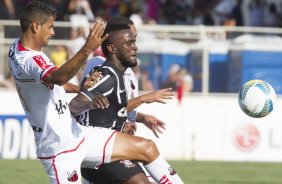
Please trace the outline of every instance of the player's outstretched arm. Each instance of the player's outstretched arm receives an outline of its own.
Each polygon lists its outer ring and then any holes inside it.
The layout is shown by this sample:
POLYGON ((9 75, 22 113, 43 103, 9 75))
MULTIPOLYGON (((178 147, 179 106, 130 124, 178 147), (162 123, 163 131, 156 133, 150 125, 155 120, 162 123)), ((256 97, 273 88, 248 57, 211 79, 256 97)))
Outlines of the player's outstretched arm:
POLYGON ((84 45, 72 58, 59 68, 53 70, 48 73, 44 79, 44 82, 48 84, 54 84, 63 85, 76 75, 79 69, 84 65, 89 54, 94 50, 98 48, 101 44, 108 36, 108 35, 101 37, 103 35, 104 31, 104 23, 100 21, 97 21, 94 26, 91 30, 88 36, 84 45))
POLYGON ((74 97, 69 104, 69 108, 71 113, 73 116, 81 114, 82 112, 90 109, 101 108, 101 109, 108 108, 109 104, 107 97, 106 97, 102 95, 98 95, 92 98, 92 101, 82 93, 80 93, 74 97))
POLYGON ((137 112, 136 121, 142 123, 148 128, 153 131, 154 135, 158 138, 160 137, 158 136, 157 132, 162 134, 163 132, 161 131, 166 129, 165 127, 165 123, 157 118, 151 115, 143 114, 144 113, 137 112))
POLYGON ((128 101, 127 110, 129 112, 141 105, 141 104, 146 103, 151 103, 156 102, 166 104, 165 99, 172 99, 174 95, 174 94, 171 90, 173 89, 171 88, 166 88, 164 89, 163 89, 147 93, 148 94, 141 95, 135 98, 131 99, 128 101))

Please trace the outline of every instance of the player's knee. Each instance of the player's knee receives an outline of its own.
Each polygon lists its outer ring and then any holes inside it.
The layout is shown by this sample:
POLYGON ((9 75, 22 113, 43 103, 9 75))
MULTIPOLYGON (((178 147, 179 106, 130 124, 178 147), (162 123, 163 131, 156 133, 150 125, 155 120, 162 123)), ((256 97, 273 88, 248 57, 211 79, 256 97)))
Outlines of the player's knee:
POLYGON ((159 152, 156 145, 153 141, 148 139, 144 139, 143 146, 144 155, 145 155, 147 159, 146 159, 148 163, 154 160, 158 157, 159 153, 159 152))

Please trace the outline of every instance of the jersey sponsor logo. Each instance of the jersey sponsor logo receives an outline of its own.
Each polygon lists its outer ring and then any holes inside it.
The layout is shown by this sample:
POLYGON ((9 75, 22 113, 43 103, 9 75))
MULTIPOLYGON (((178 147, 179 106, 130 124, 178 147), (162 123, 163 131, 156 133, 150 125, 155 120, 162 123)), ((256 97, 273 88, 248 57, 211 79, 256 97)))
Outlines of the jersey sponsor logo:
POLYGON ((123 93, 125 92, 125 89, 123 90, 118 91, 121 93, 123 93))
POLYGON ((43 58, 42 56, 38 55, 33 57, 34 60, 42 70, 44 70, 48 68, 49 66, 43 58))
POLYGON ((135 164, 129 160, 124 160, 119 162, 125 166, 123 167, 130 168, 135 167, 135 164))
POLYGON ((165 175, 159 180, 160 184, 172 184, 169 179, 169 178, 165 175))
POLYGON ((68 181, 73 182, 79 181, 78 180, 78 175, 76 170, 75 170, 68 174, 69 176, 68 177, 68 181))
POLYGON ((126 107, 124 107, 120 109, 117 114, 119 117, 127 117, 127 111, 126 107))
POLYGON ((59 100, 59 104, 56 104, 56 106, 55 110, 57 110, 58 114, 64 114, 64 110, 66 110, 68 105, 68 104, 66 101, 64 105, 62 102, 62 100, 59 100))

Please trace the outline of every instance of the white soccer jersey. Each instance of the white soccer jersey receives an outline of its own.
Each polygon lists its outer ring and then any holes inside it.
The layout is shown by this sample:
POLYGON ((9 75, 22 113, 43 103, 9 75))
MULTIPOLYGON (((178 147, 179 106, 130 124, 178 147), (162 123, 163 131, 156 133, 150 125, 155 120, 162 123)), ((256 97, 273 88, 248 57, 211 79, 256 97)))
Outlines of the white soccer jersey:
MULTIPOLYGON (((131 68, 127 68, 125 72, 123 77, 124 79, 125 87, 127 94, 127 99, 129 100, 138 96, 138 82, 132 69, 131 68)), ((83 74, 83 78, 86 77, 93 68, 104 63, 105 62, 105 58, 100 56, 97 56, 89 60, 88 61, 85 67, 83 74)), ((132 111, 128 113, 128 119, 131 121, 135 121, 136 119, 136 112, 137 111, 133 110, 132 111)))
POLYGON ((18 92, 20 98, 28 120, 33 130, 37 147, 37 154, 39 158, 44 157, 52 157, 63 151, 74 149, 83 138, 84 136, 79 125, 72 118, 68 106, 68 102, 66 98, 65 90, 62 86, 45 84, 42 79, 52 70, 56 68, 47 56, 42 52, 21 47, 18 40, 16 40, 9 49, 9 67, 15 79, 18 92))

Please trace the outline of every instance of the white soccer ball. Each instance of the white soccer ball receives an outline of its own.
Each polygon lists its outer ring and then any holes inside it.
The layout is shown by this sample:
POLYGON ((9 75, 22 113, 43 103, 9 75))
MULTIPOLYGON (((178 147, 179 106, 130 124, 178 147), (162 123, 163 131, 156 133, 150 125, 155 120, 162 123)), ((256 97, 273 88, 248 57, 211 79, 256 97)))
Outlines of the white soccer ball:
POLYGON ((260 80, 250 80, 243 85, 240 90, 238 100, 240 107, 244 113, 251 117, 258 118, 264 117, 271 113, 272 112, 276 102, 276 93, 272 86, 268 83, 266 81, 260 80))

